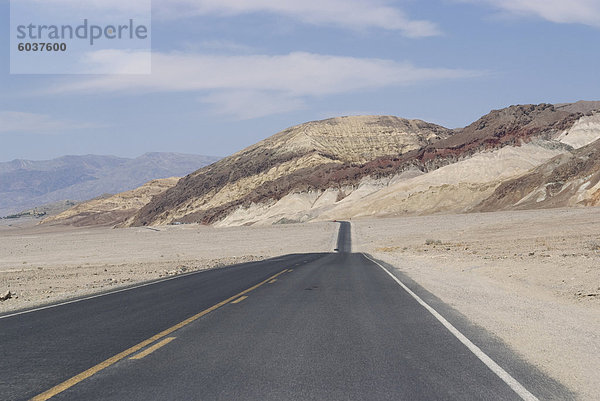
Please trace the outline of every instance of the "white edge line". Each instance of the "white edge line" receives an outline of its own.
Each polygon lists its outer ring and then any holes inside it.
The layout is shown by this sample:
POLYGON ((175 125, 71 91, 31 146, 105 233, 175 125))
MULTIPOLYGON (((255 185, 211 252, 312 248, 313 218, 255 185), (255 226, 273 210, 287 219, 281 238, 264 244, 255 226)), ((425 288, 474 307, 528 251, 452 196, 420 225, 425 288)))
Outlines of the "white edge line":
POLYGON ((457 329, 432 307, 425 302, 394 275, 379 263, 363 253, 366 258, 380 267, 408 293, 420 304, 426 309, 443 325, 463 344, 491 370, 499 377, 514 391, 524 400, 529 401, 539 401, 538 398, 531 393, 522 385, 486 354, 457 329))
POLYGON ((204 269, 184 275, 178 275, 171 277, 124 288, 112 291, 89 296, 82 298, 78 298, 73 300, 65 301, 60 303, 48 305, 36 308, 14 313, 8 315, 0 316, 0 319, 11 317, 43 310, 79 302, 91 299, 97 298, 114 294, 126 291, 144 287, 152 285, 195 274, 205 271, 210 269, 204 269))

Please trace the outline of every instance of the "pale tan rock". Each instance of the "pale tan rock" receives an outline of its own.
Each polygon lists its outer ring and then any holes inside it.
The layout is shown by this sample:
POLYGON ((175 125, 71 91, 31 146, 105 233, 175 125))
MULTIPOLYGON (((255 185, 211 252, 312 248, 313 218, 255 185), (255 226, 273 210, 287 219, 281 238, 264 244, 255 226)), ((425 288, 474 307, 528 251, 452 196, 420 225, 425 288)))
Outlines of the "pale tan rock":
POLYGON ((173 177, 169 178, 153 180, 138 188, 111 196, 94 199, 77 205, 57 215, 44 219, 41 224, 57 224, 79 226, 90 226, 113 225, 121 223, 134 214, 142 207, 148 203, 154 195, 158 194, 172 187, 179 181, 179 177, 173 177))

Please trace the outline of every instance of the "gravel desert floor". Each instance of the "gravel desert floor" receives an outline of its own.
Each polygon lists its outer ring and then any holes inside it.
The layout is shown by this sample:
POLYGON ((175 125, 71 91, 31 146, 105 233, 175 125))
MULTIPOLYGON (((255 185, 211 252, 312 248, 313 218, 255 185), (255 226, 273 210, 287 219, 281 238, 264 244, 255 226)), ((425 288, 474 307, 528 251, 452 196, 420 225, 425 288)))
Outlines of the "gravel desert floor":
POLYGON ((204 269, 264 259, 292 253, 319 252, 331 252, 334 246, 338 225, 330 222, 311 224, 227 228, 215 229, 207 226, 191 225, 120 229, 102 228, 73 228, 58 226, 31 226, 30 222, 24 222, 22 227, 0 226, 0 296, 10 290, 16 297, 0 303, 0 313, 39 305, 131 285, 137 283, 204 269))
MULTIPOLYGON (((600 208, 587 208, 373 219, 352 220, 353 250, 368 253, 392 265, 477 325, 498 337, 524 358, 577 393, 582 400, 595 400, 600 386, 598 363, 600 356, 600 208)), ((33 226, 31 220, 20 224, 0 224, 0 296, 9 290, 17 296, 0 303, 0 313, 7 312, 131 285, 136 283, 208 268, 302 252, 330 252, 334 247, 338 225, 330 222, 253 227, 219 228, 191 225, 119 229, 33 226)))

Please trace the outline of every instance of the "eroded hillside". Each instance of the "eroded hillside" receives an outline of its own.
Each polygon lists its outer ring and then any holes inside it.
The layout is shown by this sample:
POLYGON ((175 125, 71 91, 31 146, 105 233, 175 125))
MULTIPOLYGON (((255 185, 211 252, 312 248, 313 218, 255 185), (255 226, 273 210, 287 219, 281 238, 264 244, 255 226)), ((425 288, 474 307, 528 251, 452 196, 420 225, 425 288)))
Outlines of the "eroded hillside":
POLYGON ((175 187, 156 197, 131 220, 131 225, 166 224, 174 221, 212 223, 224 217, 236 208, 247 206, 253 203, 280 199, 294 190, 309 190, 313 188, 325 188, 341 179, 335 173, 343 168, 359 169, 369 162, 384 157, 394 157, 416 150, 450 136, 451 130, 417 120, 409 120, 384 116, 358 116, 337 118, 309 123, 290 128, 252 146, 183 178, 175 187))
MULTIPOLYGON (((457 213, 516 208, 533 208, 597 204, 599 199, 597 166, 600 131, 600 102, 579 102, 571 104, 517 105, 493 111, 465 128, 453 130, 421 121, 385 116, 342 117, 308 123, 290 128, 185 177, 175 185, 153 193, 136 204, 138 208, 126 206, 127 213, 117 212, 116 202, 100 220, 107 223, 114 216, 113 223, 123 226, 162 225, 176 222, 210 224, 221 226, 286 223, 373 216, 390 216, 441 213, 457 213)), ((88 223, 93 222, 86 213, 73 209, 69 218, 88 223)))
POLYGON ((544 208, 578 206, 600 206, 600 139, 591 144, 571 152, 560 155, 541 165, 525 175, 503 183, 485 200, 474 209, 478 211, 485 211, 544 208))
POLYGON ((265 224, 307 221, 334 218, 471 211, 487 198, 505 181, 519 176, 559 155, 568 153, 573 147, 573 137, 594 139, 595 128, 565 140, 567 132, 575 127, 596 106, 590 102, 557 106, 546 104, 513 106, 492 112, 465 128, 451 131, 435 125, 389 117, 350 117, 314 122, 291 128, 183 179, 177 186, 156 197, 128 222, 134 225, 167 224, 175 221, 222 225, 265 224))

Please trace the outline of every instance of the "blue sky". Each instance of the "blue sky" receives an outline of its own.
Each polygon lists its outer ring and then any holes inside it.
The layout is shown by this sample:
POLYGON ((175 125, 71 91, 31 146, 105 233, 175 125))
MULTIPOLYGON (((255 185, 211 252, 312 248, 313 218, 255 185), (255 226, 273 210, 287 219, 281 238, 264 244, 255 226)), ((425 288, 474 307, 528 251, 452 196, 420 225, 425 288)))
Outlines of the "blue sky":
MULTIPOLYGON (((46 159, 68 154, 109 154, 132 157, 151 151, 168 151, 225 156, 294 124, 335 116, 361 114, 387 114, 422 119, 449 127, 465 126, 491 110, 514 104, 600 100, 600 54, 598 48, 600 29, 600 2, 596 0, 412 0, 396 1, 374 0, 154 0, 152 19, 152 75, 10 75, 10 16, 8 0, 0 0, 0 17, 2 21, 0 79, 0 162, 17 158, 46 159)), ((137 62, 139 54, 118 50, 110 54, 101 53, 102 61, 122 72, 137 62)), ((92 3, 119 5, 117 0, 88 0, 92 3)), ((43 0, 67 3, 74 0, 43 0)))

